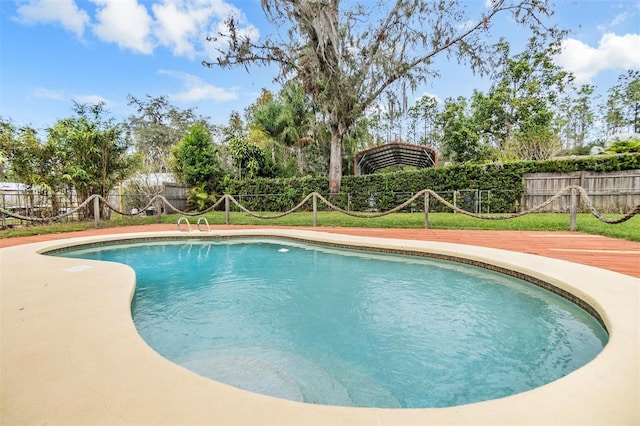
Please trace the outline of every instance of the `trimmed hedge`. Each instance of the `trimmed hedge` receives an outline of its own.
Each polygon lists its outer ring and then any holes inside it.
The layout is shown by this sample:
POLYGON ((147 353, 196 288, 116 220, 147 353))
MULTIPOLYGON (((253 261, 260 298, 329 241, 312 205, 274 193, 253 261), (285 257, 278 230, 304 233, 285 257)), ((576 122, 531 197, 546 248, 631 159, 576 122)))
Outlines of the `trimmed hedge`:
MULTIPOLYGON (((258 212, 280 212, 288 210, 298 204, 308 193, 317 192, 323 194, 327 193, 329 184, 327 179, 323 177, 312 177, 308 176, 299 178, 261 178, 241 180, 228 180, 224 193, 233 195, 247 209, 258 212)), ((310 202, 307 209, 311 209, 310 202)))
MULTIPOLYGON (((523 178, 526 173, 565 173, 579 171, 612 172, 622 170, 640 169, 640 153, 552 160, 480 164, 460 164, 441 167, 391 173, 343 177, 341 194, 330 199, 337 205, 355 211, 388 210, 405 201, 413 194, 423 189, 430 189, 442 194, 445 199, 452 201, 454 191, 473 189, 491 191, 491 198, 483 203, 492 212, 511 212, 516 210, 524 192, 523 178)), ((285 211, 293 207, 307 195, 314 191, 328 196, 328 180, 323 177, 301 177, 303 178, 234 180, 227 181, 224 192, 238 197, 244 206, 253 211, 285 211)), ((422 201, 418 199, 413 207, 418 211, 422 209, 422 201)), ((442 210, 440 203, 431 203, 435 210, 442 210)))

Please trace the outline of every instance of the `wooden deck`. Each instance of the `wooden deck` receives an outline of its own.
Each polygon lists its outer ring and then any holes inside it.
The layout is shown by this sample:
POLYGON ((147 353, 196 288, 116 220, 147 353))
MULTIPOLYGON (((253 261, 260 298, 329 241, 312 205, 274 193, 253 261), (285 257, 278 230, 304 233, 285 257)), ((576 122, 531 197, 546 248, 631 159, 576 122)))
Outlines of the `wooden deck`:
MULTIPOLYGON (((440 230, 372 228, 300 227, 299 229, 313 230, 325 232, 374 237, 447 242, 473 245, 496 248, 539 255, 598 267, 640 278, 640 243, 624 240, 592 235, 576 232, 508 231, 465 230, 440 230)), ((47 241, 71 237, 122 233, 176 230, 176 225, 161 224, 89 230, 70 233, 0 239, 0 248, 34 242, 47 241)), ((220 225, 211 229, 271 228, 275 227, 220 225)))

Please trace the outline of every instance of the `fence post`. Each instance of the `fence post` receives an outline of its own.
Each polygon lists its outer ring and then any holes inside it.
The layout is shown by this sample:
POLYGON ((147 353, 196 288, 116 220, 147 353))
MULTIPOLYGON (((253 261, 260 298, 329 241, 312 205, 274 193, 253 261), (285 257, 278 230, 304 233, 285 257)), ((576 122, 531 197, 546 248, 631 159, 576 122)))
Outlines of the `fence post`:
POLYGON ((230 224, 230 202, 229 197, 226 193, 225 196, 225 224, 228 225, 230 224))
POLYGON ((576 231, 577 227, 577 195, 575 187, 572 187, 570 191, 570 231, 576 231))
POLYGON ((424 225, 425 229, 429 229, 429 217, 428 219, 429 211, 429 194, 430 193, 425 190, 424 199, 424 225))
POLYGON ((312 200, 313 208, 313 227, 316 227, 317 225, 317 195, 314 191, 312 200))
POLYGON ((99 228, 100 214, 100 201, 98 196, 94 194, 93 207, 94 214, 95 228, 97 229, 99 228))
MULTIPOLYGON (((453 193, 453 203, 454 207, 457 207, 457 195, 458 191, 456 190, 454 190, 453 193)), ((453 212, 455 214, 458 212, 454 209, 453 212)))

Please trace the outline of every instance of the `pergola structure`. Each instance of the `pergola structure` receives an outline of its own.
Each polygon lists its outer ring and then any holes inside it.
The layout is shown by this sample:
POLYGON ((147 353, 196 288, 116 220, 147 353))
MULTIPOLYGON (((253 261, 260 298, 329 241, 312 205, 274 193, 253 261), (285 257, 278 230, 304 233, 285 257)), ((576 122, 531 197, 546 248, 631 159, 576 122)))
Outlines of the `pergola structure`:
POLYGON ((437 153, 435 149, 427 146, 403 143, 399 142, 391 142, 376 147, 361 151, 357 153, 354 159, 354 171, 355 175, 370 174, 374 173, 378 170, 395 165, 406 165, 420 168, 437 167, 437 153))

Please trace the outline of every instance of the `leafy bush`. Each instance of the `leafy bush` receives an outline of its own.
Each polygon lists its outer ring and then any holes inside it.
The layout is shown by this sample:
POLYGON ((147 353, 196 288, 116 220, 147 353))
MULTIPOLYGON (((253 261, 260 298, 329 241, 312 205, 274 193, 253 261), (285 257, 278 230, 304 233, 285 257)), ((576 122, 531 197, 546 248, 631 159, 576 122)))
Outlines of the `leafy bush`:
POLYGON ((187 210, 196 211, 201 211, 205 210, 209 207, 214 204, 217 199, 215 195, 208 193, 206 189, 205 184, 201 184, 191 188, 188 193, 187 200, 187 210))
POLYGON ((612 142, 605 152, 608 153, 640 153, 640 140, 629 139, 631 140, 623 140, 612 142))
MULTIPOLYGON (((473 189, 491 191, 491 199, 482 202, 492 212, 511 212, 517 209, 524 191, 523 178, 526 173, 545 172, 565 173, 579 171, 609 172, 623 170, 640 169, 640 152, 616 155, 603 155, 595 157, 502 163, 474 164, 458 164, 444 167, 357 176, 343 176, 341 194, 328 199, 336 205, 356 211, 384 211, 395 207, 423 189, 431 189, 452 203, 454 191, 473 189)), ((230 179, 225 182, 225 192, 242 198, 242 204, 250 210, 259 211, 281 211, 288 210, 310 193, 315 191, 328 197, 328 180, 323 177, 309 177, 278 179, 268 179, 262 178, 239 181, 230 179)), ((439 203, 432 202, 433 211, 448 210, 439 203)), ((416 200, 413 207, 416 212, 422 209, 422 200, 416 200)))

